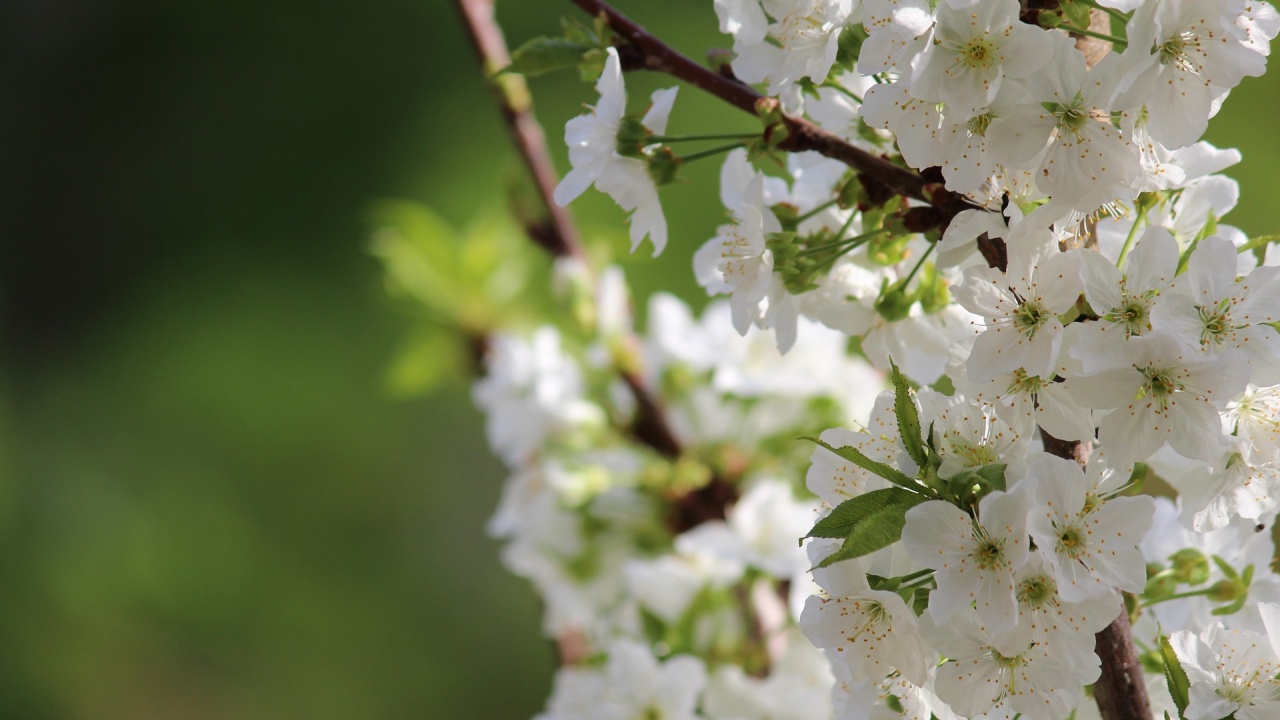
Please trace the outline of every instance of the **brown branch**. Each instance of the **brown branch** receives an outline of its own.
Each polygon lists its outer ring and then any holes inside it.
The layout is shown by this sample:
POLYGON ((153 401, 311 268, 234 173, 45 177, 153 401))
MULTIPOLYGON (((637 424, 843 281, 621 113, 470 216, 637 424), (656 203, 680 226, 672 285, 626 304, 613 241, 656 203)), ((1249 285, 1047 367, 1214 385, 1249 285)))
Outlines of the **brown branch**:
POLYGON ((1132 637, 1132 631, 1126 610, 1122 609, 1120 615, 1110 625, 1095 635, 1095 651, 1102 663, 1101 676, 1094 686, 1094 694, 1101 716, 1107 720, 1150 720, 1152 715, 1141 666, 1132 637))
MULTIPOLYGON (((482 69, 497 101, 515 145, 536 183, 548 218, 545 222, 526 224, 526 232, 533 241, 557 257, 573 257, 587 264, 587 259, 574 224, 567 211, 554 202, 553 193, 558 180, 547 147, 544 134, 533 113, 532 103, 522 77, 513 74, 498 76, 493 74, 510 64, 510 56, 500 29, 494 17, 494 0, 455 0, 476 50, 482 69)), ((684 450, 669 423, 658 396, 644 381, 638 369, 620 367, 620 374, 636 400, 636 413, 628 430, 636 440, 671 460, 680 457, 684 450)), ((682 504, 675 509, 676 524, 694 519, 724 518, 725 506, 736 500, 736 490, 730 481, 715 474, 710 483, 715 492, 692 493, 676 502, 682 504), (708 508, 708 497, 719 504, 708 508)), ((628 347, 639 348, 639 342, 633 337, 624 341, 628 347)))
MULTIPOLYGON (((610 27, 627 41, 628 45, 618 48, 624 69, 646 69, 671 75, 723 100, 745 112, 756 114, 762 103, 776 106, 776 100, 765 97, 749 86, 729 76, 715 72, 695 62, 656 37, 602 0, 570 0, 592 16, 604 15, 610 27)), ((897 194, 927 202, 939 209, 942 229, 961 210, 978 207, 965 197, 947 190, 940 184, 928 183, 920 174, 860 149, 834 134, 802 118, 785 117, 788 136, 780 148, 789 151, 813 151, 842 162, 882 184, 897 194)))
POLYGON ((554 167, 548 152, 543 131, 533 114, 531 98, 522 76, 511 74, 495 76, 496 72, 510 64, 510 57, 501 30, 494 20, 494 0, 456 0, 480 62, 481 69, 500 109, 508 130, 535 184, 548 217, 547 221, 530 225, 527 229, 531 238, 555 256, 569 256, 586 260, 578 230, 567 212, 553 201, 553 192, 558 181, 554 167))

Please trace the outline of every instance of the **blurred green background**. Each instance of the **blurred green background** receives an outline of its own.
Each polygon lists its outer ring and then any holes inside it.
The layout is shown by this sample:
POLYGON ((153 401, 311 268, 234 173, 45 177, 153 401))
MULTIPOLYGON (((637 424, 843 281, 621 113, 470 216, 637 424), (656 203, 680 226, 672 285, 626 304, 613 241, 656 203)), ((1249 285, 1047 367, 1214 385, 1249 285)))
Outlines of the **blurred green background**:
MULTIPOLYGON (((521 177, 449 1, 372 0, 362 3, 121 0, 44 0, 0 6, 0 352, 0 716, 18 718, 313 718, 530 717, 548 694, 554 654, 539 635, 537 602, 523 581, 504 574, 482 525, 497 499, 504 472, 485 450, 481 423, 462 381, 418 399, 395 399, 385 390, 385 373, 413 318, 383 294, 379 265, 367 254, 368 210, 380 197, 422 199, 456 224, 503 204, 509 183, 521 177)), ((1244 150, 1242 206, 1227 219, 1252 234, 1277 232, 1271 172, 1279 160, 1280 74, 1245 82, 1211 126, 1210 140, 1244 150)), ((689 257, 717 223, 715 166, 691 167, 689 187, 663 190, 673 241, 661 259, 630 258, 628 270, 640 295, 662 286, 693 298, 689 257)), ((710 2, 619 2, 635 17, 695 56, 720 43, 710 2)), ((549 137, 595 94, 567 73, 532 81, 549 137)), ((511 44, 557 29, 559 15, 577 12, 557 0, 499 2, 511 44)), ((672 117, 673 132, 751 127, 751 120, 684 89, 672 117)), ((574 206, 589 235, 617 250, 625 247, 619 211, 592 194, 574 206)), ((669 81, 631 76, 632 99, 669 81)))

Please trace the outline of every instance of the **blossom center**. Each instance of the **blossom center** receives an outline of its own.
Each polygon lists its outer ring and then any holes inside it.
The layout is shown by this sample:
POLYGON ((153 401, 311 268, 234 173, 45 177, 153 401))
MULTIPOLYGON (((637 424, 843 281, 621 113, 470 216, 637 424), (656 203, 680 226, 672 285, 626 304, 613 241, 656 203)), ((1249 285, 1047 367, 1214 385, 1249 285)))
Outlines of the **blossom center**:
POLYGON ((1114 309, 1105 315, 1103 319, 1109 322, 1122 325, 1129 336, 1140 335, 1151 329, 1148 304, 1150 299, 1145 296, 1132 296, 1125 293, 1121 306, 1114 309))
POLYGON ((1032 339, 1037 331, 1054 315, 1046 310, 1038 300, 1028 300, 1020 305, 1012 314, 1013 325, 1028 338, 1032 339))
POLYGON ((1200 342, 1202 346, 1219 345, 1226 341, 1228 334, 1236 328, 1231 324, 1229 313, 1221 308, 1213 309, 1197 306, 1197 311, 1201 325, 1200 342))
POLYGON ((1083 555, 1087 549, 1085 536, 1076 526, 1056 526, 1058 538, 1057 552, 1075 560, 1083 555))
POLYGON ((1003 567, 1005 563, 1005 558, 1003 552, 1004 538, 992 538, 981 530, 978 534, 978 543, 971 555, 980 569, 985 570, 991 570, 1003 567))
POLYGON ((985 37, 978 37, 970 40, 960 48, 959 62, 962 67, 969 69, 989 69, 997 64, 997 49, 992 42, 985 37))
POLYGON ((1199 74, 1199 66, 1192 60, 1189 50, 1198 50, 1200 45, 1200 38, 1193 32, 1188 30, 1171 37, 1155 48, 1160 64, 1173 67, 1184 71, 1199 74))
POLYGON ((990 125, 993 118, 992 113, 983 113, 970 119, 967 124, 967 128, 971 135, 981 136, 985 137, 986 132, 990 125))
POLYGON ((1043 382, 1040 377, 1028 375, 1024 368, 1018 368, 1014 373, 1006 390, 1007 394, 1012 395, 1022 394, 1033 395, 1038 394, 1041 389, 1043 382))
POLYGON ((1158 404, 1161 411, 1166 410, 1171 395, 1184 389, 1184 385, 1177 380, 1174 369, 1170 368, 1163 368, 1147 367, 1138 369, 1146 381, 1138 390, 1134 400, 1140 400, 1149 397, 1158 404))
POLYGON ((1027 665, 1029 661, 1022 655, 1006 656, 993 649, 991 652, 991 656, 994 663, 1003 670, 1012 670, 1027 665))
POLYGON ((1042 575, 1024 579, 1020 582, 1017 591, 1016 597, 1019 603, 1030 606, 1034 608, 1049 604, 1053 601, 1057 586, 1051 578, 1042 575))
POLYGON ((1090 117, 1088 110, 1084 106, 1084 101, 1082 96, 1078 91, 1071 104, 1067 105, 1056 103, 1045 103, 1044 107, 1057 118, 1057 126, 1060 130, 1069 132, 1078 136, 1089 121, 1090 117))

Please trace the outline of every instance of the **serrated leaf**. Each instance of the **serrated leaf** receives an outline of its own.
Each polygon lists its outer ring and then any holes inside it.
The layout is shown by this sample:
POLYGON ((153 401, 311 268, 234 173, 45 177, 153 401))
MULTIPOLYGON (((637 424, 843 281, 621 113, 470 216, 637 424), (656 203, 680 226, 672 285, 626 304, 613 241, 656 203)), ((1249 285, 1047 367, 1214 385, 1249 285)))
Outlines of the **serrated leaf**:
POLYGON ((1167 636, 1160 634, 1158 641, 1162 658, 1164 662, 1164 673, 1171 696, 1178 711, 1179 718, 1185 718, 1185 712, 1189 702, 1189 680, 1167 636))
POLYGON ((887 488, 869 492, 842 502, 833 509, 831 513, 816 523, 805 537, 834 538, 846 538, 866 519, 893 506, 905 505, 909 508, 922 502, 928 498, 900 488, 887 488))
POLYGON ((847 446, 836 448, 818 438, 806 436, 799 439, 810 441, 878 476, 892 483, 914 491, 920 489, 919 485, 910 477, 889 465, 872 460, 852 446, 847 446))
MULTIPOLYGON (((885 504, 868 505, 862 509, 863 514, 846 538, 840 549, 820 562, 817 567, 822 568, 839 561, 861 557, 893 544, 900 539, 905 523, 905 513, 928 498, 904 491, 895 491, 911 498, 910 502, 896 502, 885 504)), ((866 498, 873 493, 869 493, 853 500, 866 498)))
POLYGON ((906 379, 891 358, 890 362, 891 368, 890 379, 895 391, 894 406, 900 433, 908 454, 919 468, 925 468, 927 464, 927 457, 923 447, 918 410, 912 397, 912 392, 906 379))
POLYGON ((562 69, 576 67, 586 52, 592 49, 593 45, 560 37, 551 37, 541 36, 527 41, 513 52, 511 64, 501 70, 499 74, 516 73, 531 77, 562 69))

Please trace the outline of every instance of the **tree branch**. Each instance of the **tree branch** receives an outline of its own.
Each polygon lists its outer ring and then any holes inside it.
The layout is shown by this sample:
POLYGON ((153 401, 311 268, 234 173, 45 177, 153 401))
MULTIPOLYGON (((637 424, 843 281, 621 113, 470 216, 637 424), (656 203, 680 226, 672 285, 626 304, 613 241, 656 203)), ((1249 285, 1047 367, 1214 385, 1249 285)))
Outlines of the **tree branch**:
MULTIPOLYGON (((625 69, 647 69, 671 75, 724 100, 735 107, 754 115, 764 102, 776 106, 776 100, 765 97, 749 86, 731 77, 717 73, 695 62, 656 37, 602 0, 570 0, 577 6, 593 16, 604 15, 610 27, 627 41, 628 45, 618 49, 625 69)), ((919 174, 858 148, 836 135, 802 118, 785 117, 788 136, 780 148, 791 151, 813 151, 842 162, 889 188, 894 193, 930 203, 940 211, 940 228, 945 229, 951 218, 962 210, 978 207, 962 195, 946 190, 944 185, 929 183, 919 174)))
POLYGON ((553 202, 553 192, 558 181, 553 164, 548 153, 544 134, 532 111, 532 101, 523 77, 515 74, 495 76, 496 72, 510 64, 510 56, 500 28, 494 20, 494 0, 456 0, 480 62, 481 70, 496 100, 508 130, 536 186, 547 216, 546 221, 526 228, 531 238, 555 256, 566 256, 586 260, 578 231, 567 211, 553 202))
MULTIPOLYGON (((476 50, 485 77, 493 92, 514 143, 537 186, 547 217, 544 223, 526 226, 526 232, 532 240, 557 257, 571 257, 589 266, 577 229, 567 211, 554 203, 553 194, 558 179, 547 148, 544 134, 533 113, 532 102, 522 77, 514 74, 495 76, 496 72, 510 64, 510 56, 500 28, 494 17, 494 0, 455 0, 476 50)), ((641 374, 633 368, 619 368, 620 374, 636 400, 636 414, 628 431, 638 441, 671 460, 683 454, 683 448, 670 425, 658 396, 645 382, 641 374)), ((708 493, 690 493, 673 512, 678 531, 689 528, 677 526, 693 520, 723 519, 727 505, 736 499, 736 490, 727 479, 714 475, 709 486, 715 488, 715 503, 708 505, 708 493)), ((638 339, 628 338, 625 342, 630 347, 639 347, 638 339)))

